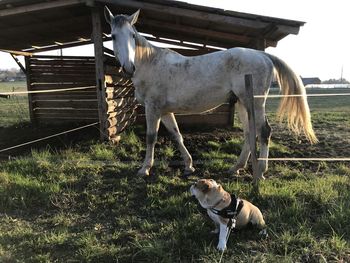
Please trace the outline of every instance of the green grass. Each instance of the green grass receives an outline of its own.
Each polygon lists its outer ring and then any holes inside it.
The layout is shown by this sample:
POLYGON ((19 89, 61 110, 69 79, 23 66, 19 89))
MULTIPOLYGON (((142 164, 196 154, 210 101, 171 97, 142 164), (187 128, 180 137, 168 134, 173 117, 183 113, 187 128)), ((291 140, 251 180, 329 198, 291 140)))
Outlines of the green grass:
MULTIPOLYGON (((8 127, 13 125, 17 125, 20 123, 28 122, 29 120, 28 95, 17 94, 15 95, 11 95, 9 99, 0 98, 0 127, 8 127)), ((0 82, 0 93, 5 92, 11 92, 26 91, 26 82, 0 82)))
POLYGON ((21 91, 26 91, 26 82, 24 81, 16 81, 12 82, 0 82, 0 92, 11 92, 16 91, 14 92, 21 91))
MULTIPOLYGON (((270 162, 266 180, 261 183, 258 193, 251 186, 250 168, 237 177, 227 174, 228 169, 238 157, 242 146, 242 133, 236 130, 184 131, 184 140, 193 157, 197 171, 188 179, 182 178, 181 156, 170 136, 161 134, 156 147, 155 166, 150 177, 146 179, 137 178, 136 173, 141 166, 145 150, 145 134, 138 126, 122 134, 122 140, 118 146, 98 142, 90 137, 77 137, 74 144, 61 138, 21 150, 15 159, 0 161, 0 262, 204 262, 218 262, 220 254, 216 249, 218 236, 210 234, 213 225, 206 215, 201 215, 196 203, 190 197, 189 188, 193 181, 203 177, 216 179, 227 190, 251 201, 262 210, 268 226, 269 238, 261 240, 256 229, 250 228, 234 232, 231 236, 224 257, 224 262, 350 262, 350 224, 350 162, 270 162)), ((340 98, 332 97, 321 107, 311 104, 313 123, 321 143, 314 145, 307 144, 304 138, 296 138, 282 125, 276 123, 274 113, 269 111, 269 117, 273 130, 270 157, 349 157, 350 133, 349 106, 340 98)), ((16 127, 19 121, 12 117, 10 125, 0 131, 0 146, 11 143, 17 136, 26 139, 28 134, 40 135, 41 130, 26 126, 16 127)), ((1 109, 7 113, 9 109, 1 109)))
MULTIPOLYGON (((240 133, 216 130, 204 141, 200 132, 184 133, 185 141, 196 162, 197 173, 187 180, 182 177, 182 168, 176 161, 181 159, 175 144, 166 136, 160 136, 156 149, 156 164, 149 179, 144 180, 135 176, 144 155, 144 136, 136 130, 125 133, 118 147, 89 141, 60 150, 49 148, 33 151, 28 155, 0 163, 0 262, 217 262, 221 254, 216 250, 217 236, 209 233, 213 226, 210 220, 199 212, 197 204, 190 199, 189 190, 191 182, 203 176, 217 179, 227 190, 251 201, 260 207, 268 225, 269 239, 260 239, 255 228, 236 231, 231 235, 223 262, 350 262, 349 227, 350 209, 350 172, 348 163, 295 163, 291 162, 271 163, 267 175, 268 179, 261 183, 259 193, 254 191, 248 178, 249 170, 238 179, 225 173, 239 154, 242 138, 240 133)), ((331 141, 328 133, 321 134, 321 146, 308 146, 290 137, 285 129, 276 126, 271 151, 273 156, 303 156, 326 153, 332 147, 338 147, 337 156, 343 153, 340 145, 348 144, 344 149, 344 154, 348 153, 349 136, 341 136, 340 132, 349 132, 348 124, 339 131, 339 119, 346 123, 347 114, 334 113, 321 117, 315 117, 316 125, 321 132, 328 125, 332 135, 340 137, 341 141, 331 141)))

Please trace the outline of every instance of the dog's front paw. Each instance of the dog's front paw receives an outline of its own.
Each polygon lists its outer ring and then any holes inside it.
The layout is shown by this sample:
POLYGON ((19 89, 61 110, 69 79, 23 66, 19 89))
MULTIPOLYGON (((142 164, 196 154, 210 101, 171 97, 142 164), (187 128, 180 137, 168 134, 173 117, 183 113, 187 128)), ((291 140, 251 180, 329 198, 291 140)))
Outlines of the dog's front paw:
POLYGON ((264 229, 260 231, 259 234, 262 238, 267 239, 268 238, 268 234, 266 229, 264 229))
POLYGON ((217 247, 218 250, 220 251, 224 251, 226 248, 226 244, 224 243, 219 243, 217 247))

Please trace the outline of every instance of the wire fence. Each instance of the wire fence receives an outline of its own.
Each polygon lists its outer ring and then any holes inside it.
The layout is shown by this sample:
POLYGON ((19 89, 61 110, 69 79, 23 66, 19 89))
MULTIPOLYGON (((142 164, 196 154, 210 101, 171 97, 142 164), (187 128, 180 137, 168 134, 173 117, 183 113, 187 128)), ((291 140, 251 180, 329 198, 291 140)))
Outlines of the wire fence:
MULTIPOLYGON (((14 87, 12 91, 0 92, 0 110, 1 116, 0 118, 2 126, 6 123, 10 124, 29 120, 28 98, 28 94, 43 93, 49 93, 67 91, 85 90, 90 89, 95 89, 95 86, 82 86, 80 87, 62 89, 55 89, 35 91, 27 91, 21 90, 17 91, 14 87)), ((332 93, 325 91, 325 89, 314 89, 311 94, 307 94, 307 97, 313 98, 326 99, 327 103, 324 101, 317 101, 321 105, 315 106, 311 99, 309 102, 311 109, 320 108, 324 110, 330 109, 334 110, 336 108, 342 111, 346 107, 350 114, 349 104, 350 89, 341 89, 341 93, 339 89, 332 90, 332 93), (330 103, 330 97, 339 99, 332 99, 332 103, 330 103)), ((55 137, 90 127, 98 124, 100 122, 94 122, 89 124, 78 127, 33 140, 2 149, 0 149, 0 152, 5 152, 17 148, 32 144, 55 137)), ((320 158, 316 157, 304 158, 289 158, 260 158, 257 160, 280 161, 350 161, 350 158, 344 157, 320 158)), ((302 95, 286 95, 274 94, 273 90, 270 95, 266 96, 255 95, 254 98, 266 98, 269 100, 267 104, 274 101, 269 99, 285 97, 293 97, 304 96, 302 95)), ((271 103, 273 105, 267 109, 273 111, 277 108, 277 104, 271 103)))
MULTIPOLYGON (((0 87, 6 91, 0 91, 0 128, 7 129, 5 128, 13 129, 30 121, 29 114, 29 101, 28 96, 29 94, 44 93, 50 93, 65 92, 95 89, 95 86, 82 86, 69 88, 59 89, 51 89, 32 91, 26 91, 26 82, 21 83, 13 83, 13 87, 11 84, 3 85, 2 86, 0 82, 0 87)), ((14 145, 0 149, 0 153, 7 152, 11 150, 41 142, 42 141, 84 129, 97 125, 100 122, 92 122, 92 123, 79 126, 79 127, 67 129, 63 131, 57 132, 53 132, 53 134, 44 136, 24 142, 18 143, 14 145)), ((8 140, 8 138, 4 138, 2 135, 2 140, 8 140)), ((23 128, 27 130, 27 127, 23 128)), ((33 133, 33 138, 35 135, 33 133)))
POLYGON ((69 88, 61 89, 54 89, 46 90, 28 91, 22 91, 4 92, 0 93, 0 97, 1 95, 5 96, 9 96, 25 94, 26 95, 30 94, 49 93, 57 92, 72 91, 81 90, 94 89, 97 87, 95 86, 82 86, 80 87, 69 88))
POLYGON ((301 95, 303 94, 285 95, 280 94, 276 95, 254 95, 254 98, 281 98, 286 97, 290 98, 295 97, 305 97, 303 96, 310 97, 323 97, 340 96, 350 96, 350 93, 336 93, 338 94, 331 93, 327 93, 323 94, 319 93, 317 94, 311 94, 301 95))
POLYGON ((1 90, 5 90, 4 92, 0 90, 0 127, 4 127, 14 125, 20 123, 29 122, 29 114, 28 95, 27 93, 19 94, 21 95, 15 93, 25 90, 25 82, 15 82, 13 83, 0 83, 1 90))
POLYGON ((62 135, 77 131, 83 129, 99 124, 99 122, 95 122, 87 125, 84 125, 80 127, 72 129, 57 133, 47 136, 34 140, 23 143, 13 146, 2 149, 0 149, 0 153, 3 152, 21 147, 32 144, 42 141, 52 138, 62 135))

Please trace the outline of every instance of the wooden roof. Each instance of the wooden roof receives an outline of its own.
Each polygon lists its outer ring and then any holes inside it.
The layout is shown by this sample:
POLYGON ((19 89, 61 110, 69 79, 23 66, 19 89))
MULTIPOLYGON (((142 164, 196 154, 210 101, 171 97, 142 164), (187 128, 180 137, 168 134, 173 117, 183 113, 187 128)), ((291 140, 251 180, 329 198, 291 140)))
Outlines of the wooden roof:
MULTIPOLYGON (((176 1, 159 0, 47 0, 0 0, 0 49, 35 52, 45 50, 84 44, 91 42, 92 25, 91 18, 91 8, 107 5, 116 14, 121 13, 130 14, 141 8, 139 20, 136 26, 139 32, 147 33, 147 39, 168 43, 176 44, 181 46, 207 50, 217 47, 228 48, 236 46, 258 48, 262 49, 271 46, 276 46, 278 41, 290 34, 298 34, 300 27, 305 23, 303 22, 250 14, 194 5, 176 1)), ((109 33, 108 25, 103 21, 105 34, 109 33)))

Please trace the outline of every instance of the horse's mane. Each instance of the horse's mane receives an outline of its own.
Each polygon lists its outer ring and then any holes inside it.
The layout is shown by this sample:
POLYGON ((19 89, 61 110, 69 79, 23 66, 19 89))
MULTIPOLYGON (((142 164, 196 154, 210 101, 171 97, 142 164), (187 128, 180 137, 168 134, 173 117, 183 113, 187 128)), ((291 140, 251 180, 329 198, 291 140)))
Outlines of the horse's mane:
POLYGON ((135 40, 136 44, 135 57, 136 60, 150 61, 153 57, 156 51, 156 47, 155 47, 150 43, 148 42, 146 38, 141 35, 135 30, 135 40))

